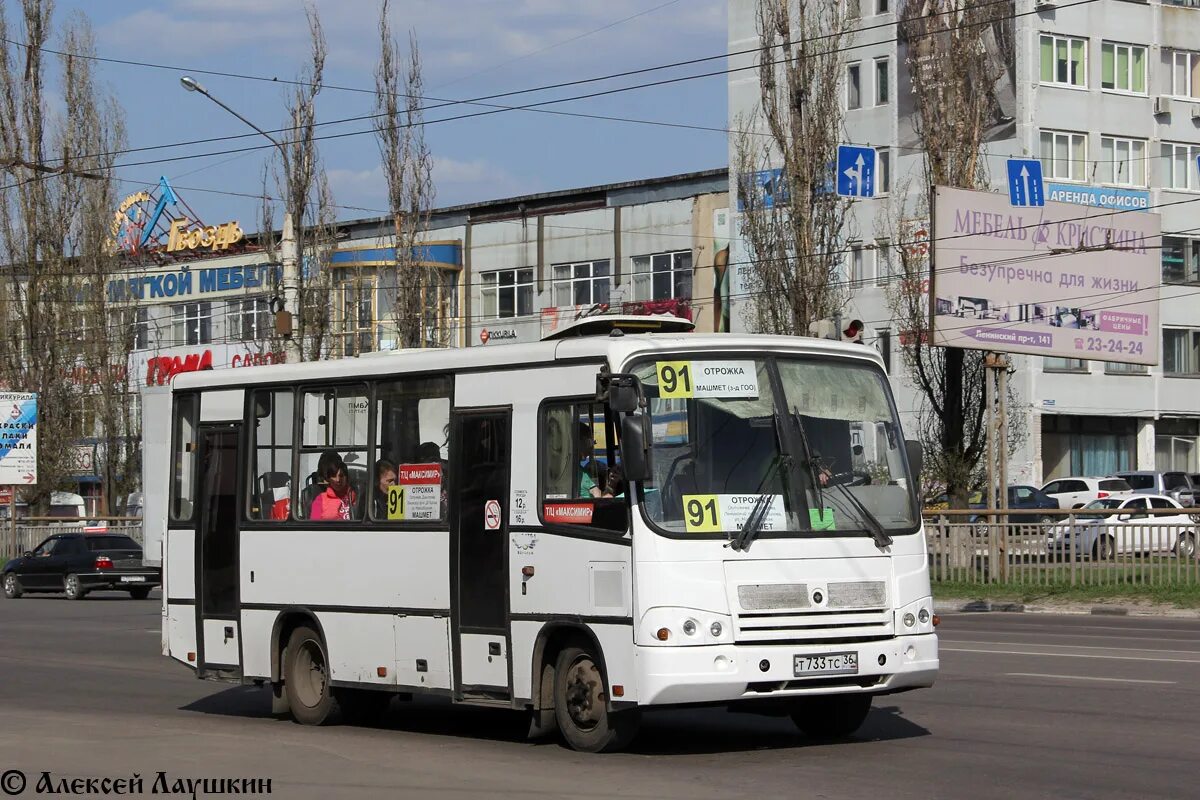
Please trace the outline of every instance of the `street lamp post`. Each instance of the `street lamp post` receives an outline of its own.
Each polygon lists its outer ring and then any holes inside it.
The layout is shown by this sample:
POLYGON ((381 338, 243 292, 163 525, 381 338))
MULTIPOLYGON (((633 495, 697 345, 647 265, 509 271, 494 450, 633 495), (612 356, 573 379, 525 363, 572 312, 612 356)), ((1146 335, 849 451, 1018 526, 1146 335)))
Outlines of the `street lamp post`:
MULTIPOLYGON (((299 253, 293 216, 285 201, 285 209, 280 247, 281 264, 283 273, 283 307, 276 312, 276 330, 284 337, 289 361, 303 361, 302 344, 293 331, 292 316, 301 312, 299 305, 299 253)), ((180 82, 187 91, 200 93, 256 131, 278 148, 286 166, 287 156, 282 144, 248 119, 211 94, 204 86, 190 76, 182 76, 180 82)))

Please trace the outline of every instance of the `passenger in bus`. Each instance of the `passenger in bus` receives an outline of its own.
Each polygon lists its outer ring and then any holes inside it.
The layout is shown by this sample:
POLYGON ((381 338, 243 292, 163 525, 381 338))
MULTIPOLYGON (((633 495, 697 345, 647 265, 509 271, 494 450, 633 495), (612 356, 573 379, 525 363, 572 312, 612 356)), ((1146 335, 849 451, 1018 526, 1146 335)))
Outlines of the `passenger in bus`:
POLYGON ((594 458, 595 444, 591 426, 581 421, 578 426, 579 452, 587 457, 580 464, 578 497, 611 498, 623 491, 623 479, 617 466, 605 471, 594 458))
POLYGON ((318 477, 324 481, 326 488, 315 497, 311 504, 310 519, 317 520, 350 520, 357 496, 349 483, 346 464, 335 451, 325 451, 318 462, 318 477))
POLYGON ((374 499, 374 519, 387 519, 387 512, 389 487, 394 486, 397 480, 397 469, 393 463, 385 459, 381 459, 375 463, 376 489, 374 499))

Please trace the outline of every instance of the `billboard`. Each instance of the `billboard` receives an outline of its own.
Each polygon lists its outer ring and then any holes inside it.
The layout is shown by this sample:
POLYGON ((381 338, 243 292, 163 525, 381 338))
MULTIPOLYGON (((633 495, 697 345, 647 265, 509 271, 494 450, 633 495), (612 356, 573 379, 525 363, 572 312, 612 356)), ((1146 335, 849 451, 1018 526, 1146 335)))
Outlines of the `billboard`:
POLYGON ((936 187, 934 206, 933 273, 930 294, 931 326, 935 345, 1047 356, 1157 365, 1159 357, 1158 305, 1160 277, 1161 216, 1144 211, 1126 212, 1053 202, 1039 208, 1012 208, 1007 195, 936 187))
POLYGON ((970 20, 964 19, 963 0, 901 0, 897 4, 898 32, 897 41, 898 143, 901 148, 919 148, 923 144, 917 133, 918 109, 915 87, 934 89, 953 61, 952 52, 954 44, 947 30, 963 22, 982 28, 980 40, 988 74, 994 78, 985 87, 989 108, 986 120, 985 142, 1012 138, 1015 134, 1016 100, 1016 73, 1014 24, 1015 0, 978 4, 970 10, 970 20))
POLYGON ((37 483, 37 393, 0 393, 0 409, 3 413, 3 418, 0 422, 0 484, 17 485, 31 485, 37 483))

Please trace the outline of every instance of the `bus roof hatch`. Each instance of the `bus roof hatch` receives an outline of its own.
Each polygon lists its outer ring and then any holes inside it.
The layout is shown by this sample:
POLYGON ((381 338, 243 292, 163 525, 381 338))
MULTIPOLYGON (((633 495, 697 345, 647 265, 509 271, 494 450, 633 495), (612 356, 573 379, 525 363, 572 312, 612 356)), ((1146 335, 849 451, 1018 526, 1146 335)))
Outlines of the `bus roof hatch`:
POLYGON ((599 314, 593 316, 583 317, 556 329, 542 337, 543 341, 564 339, 573 337, 610 335, 615 329, 625 333, 689 333, 696 327, 693 321, 670 315, 643 315, 599 314))

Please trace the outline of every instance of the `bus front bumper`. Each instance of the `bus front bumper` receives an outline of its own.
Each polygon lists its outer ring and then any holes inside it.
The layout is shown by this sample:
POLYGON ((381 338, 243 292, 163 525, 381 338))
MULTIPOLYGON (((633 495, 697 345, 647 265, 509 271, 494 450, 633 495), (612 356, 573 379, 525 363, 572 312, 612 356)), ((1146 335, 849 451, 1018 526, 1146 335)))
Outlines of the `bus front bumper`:
POLYGON ((638 704, 643 705, 689 704, 851 692, 879 694, 932 686, 939 668, 936 633, 901 637, 870 643, 792 646, 778 645, 640 646, 636 648, 639 677, 638 704), (857 653, 857 672, 813 675, 797 674, 796 657, 848 653, 857 653))

